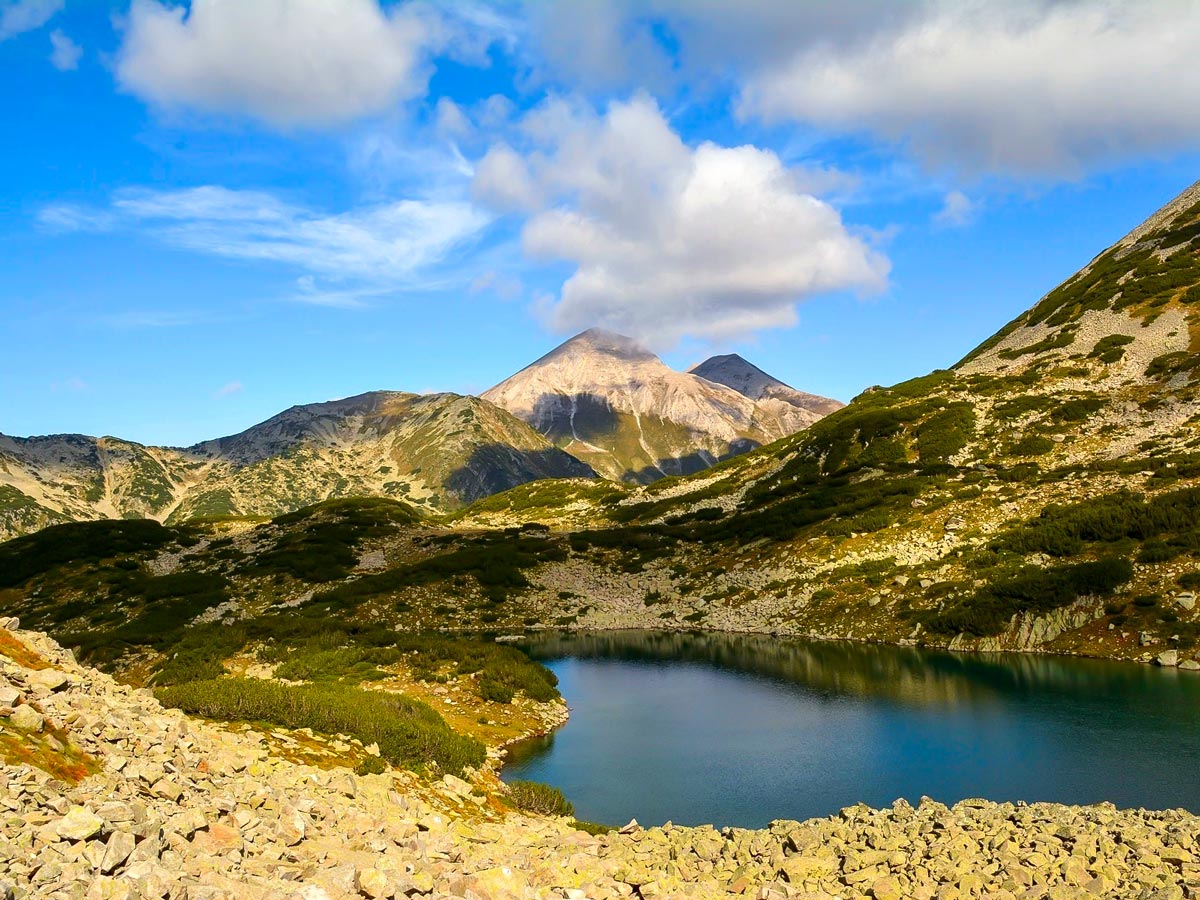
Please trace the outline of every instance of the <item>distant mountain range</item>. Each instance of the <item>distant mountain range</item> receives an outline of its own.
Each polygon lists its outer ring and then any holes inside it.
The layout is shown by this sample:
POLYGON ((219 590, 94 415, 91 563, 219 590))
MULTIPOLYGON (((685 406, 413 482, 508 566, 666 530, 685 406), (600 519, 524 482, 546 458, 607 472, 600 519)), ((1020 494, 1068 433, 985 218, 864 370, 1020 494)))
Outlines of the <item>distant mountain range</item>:
POLYGON ((0 435, 0 540, 66 520, 146 517, 175 522, 195 517, 240 515, 272 516, 326 499, 351 496, 378 496, 402 499, 427 512, 445 512, 529 481, 550 478, 609 478, 643 482, 665 475, 695 471, 723 458, 797 431, 841 404, 794 391, 737 357, 709 359, 712 379, 674 371, 628 338, 592 330, 576 337, 479 398, 446 393, 425 395, 380 391, 329 402, 295 406, 243 432, 184 448, 154 447, 112 437, 98 438, 75 434, 22 438, 0 435), (756 398, 738 392, 738 383, 762 394, 756 398))
POLYGON ((0 535, 9 536, 65 520, 142 517, 176 521, 199 516, 274 515, 329 498, 351 496, 381 496, 402 499, 428 511, 453 508, 525 482, 542 478, 595 477, 590 467, 556 448, 521 421, 481 399, 450 394, 419 395, 393 392, 373 392, 346 399, 293 407, 241 433, 184 449, 149 447, 120 439, 66 435, 26 438, 0 437, 0 535))
POLYGON ((794 390, 737 356, 713 357, 686 373, 672 370, 648 350, 627 337, 598 329, 582 332, 481 396, 517 416, 558 446, 612 480, 647 483, 664 476, 690 474, 725 459, 799 431, 844 404, 794 390))

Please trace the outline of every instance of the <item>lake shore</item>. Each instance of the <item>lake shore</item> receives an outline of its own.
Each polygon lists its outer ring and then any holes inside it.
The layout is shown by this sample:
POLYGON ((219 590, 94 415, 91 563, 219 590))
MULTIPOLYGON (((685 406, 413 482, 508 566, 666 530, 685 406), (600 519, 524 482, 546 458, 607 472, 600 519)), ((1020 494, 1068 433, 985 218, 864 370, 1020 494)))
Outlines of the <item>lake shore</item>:
POLYGON ((760 830, 660 827, 594 836, 573 829, 568 820, 514 813, 495 781, 422 778, 400 771, 364 776, 290 761, 272 752, 268 740, 254 729, 223 727, 161 708, 151 696, 84 667, 42 635, 18 631, 13 638, 25 652, 4 652, 3 677, 17 694, 8 703, 43 717, 39 729, 17 730, 10 715, 2 719, 6 739, 21 733, 51 756, 71 753, 89 761, 77 779, 7 757, 2 774, 8 805, 0 848, 0 882, 7 897, 168 898, 172 900, 348 900, 352 898, 492 898, 496 900, 744 897, 815 900, 957 900, 961 898, 1192 898, 1200 881, 1200 819, 1182 811, 1117 810, 1107 803, 1092 807, 964 801, 950 808, 929 800, 885 808, 849 807, 836 816, 802 822, 780 821, 760 830))

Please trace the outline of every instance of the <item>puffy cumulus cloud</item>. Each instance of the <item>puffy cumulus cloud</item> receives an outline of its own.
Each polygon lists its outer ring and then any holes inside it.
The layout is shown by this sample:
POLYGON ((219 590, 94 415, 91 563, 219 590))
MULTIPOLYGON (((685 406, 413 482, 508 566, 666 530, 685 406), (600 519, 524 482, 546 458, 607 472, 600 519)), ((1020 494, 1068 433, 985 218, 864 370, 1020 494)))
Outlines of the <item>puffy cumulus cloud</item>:
POLYGON ((557 102, 534 114, 530 134, 557 135, 552 145, 531 149, 523 158, 510 148, 494 148, 476 170, 477 193, 485 196, 499 188, 496 159, 528 180, 534 189, 500 196, 511 208, 525 202, 536 204, 521 236, 525 251, 535 258, 567 260, 577 266, 556 297, 547 301, 543 310, 551 327, 564 332, 599 325, 666 345, 683 337, 722 338, 794 323, 796 303, 816 293, 849 289, 874 290, 886 286, 888 260, 848 231, 835 208, 799 188, 805 174, 788 169, 774 153, 751 146, 723 147, 709 142, 691 148, 674 132, 655 103, 641 95, 626 103, 615 103, 599 118, 557 102))
POLYGON ((0 41, 6 40, 22 33, 40 28, 63 8, 65 0, 0 0, 0 41))
POLYGON ((413 6, 397 6, 386 12, 373 0, 192 0, 190 10, 152 0, 133 0, 115 65, 121 87, 157 105, 248 115, 282 127, 333 125, 386 110, 397 102, 424 93, 428 75, 424 62, 425 50, 442 39, 438 20, 413 6))
POLYGON ((534 209, 539 205, 541 193, 523 157, 507 144, 501 143, 492 146, 481 160, 477 163, 471 185, 471 193, 477 200, 502 212, 509 212, 534 209))
POLYGON ((1200 41, 1200 5, 1158 0, 1132 3, 1092 0, 1006 2, 926 3, 921 15, 853 41, 800 45, 791 56, 750 74, 741 101, 741 112, 773 120, 796 119, 835 129, 871 131, 887 139, 908 144, 926 163, 1017 176, 1072 175, 1140 154, 1180 151, 1200 145, 1200 69, 1193 60, 1200 41))
POLYGON ((300 301, 323 305, 355 306, 359 297, 408 285, 441 262, 488 223, 488 216, 465 201, 403 200, 337 214, 325 213, 283 201, 265 192, 206 186, 165 192, 142 189, 119 191, 108 208, 99 211, 58 204, 43 209, 39 217, 44 226, 60 230, 138 230, 183 249, 229 258, 282 263, 351 287, 326 293, 312 276, 301 281, 300 301))

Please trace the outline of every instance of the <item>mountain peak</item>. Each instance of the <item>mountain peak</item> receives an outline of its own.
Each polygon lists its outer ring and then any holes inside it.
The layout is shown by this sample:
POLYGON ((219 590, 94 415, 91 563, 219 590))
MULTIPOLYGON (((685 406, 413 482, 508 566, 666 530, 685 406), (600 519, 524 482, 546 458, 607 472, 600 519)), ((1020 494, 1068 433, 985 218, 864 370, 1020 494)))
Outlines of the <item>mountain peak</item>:
POLYGON ((591 328, 577 334, 561 344, 542 359, 547 359, 561 353, 571 353, 580 351, 600 353, 631 361, 640 361, 658 360, 653 353, 633 338, 600 328, 591 328))
POLYGON ((719 384, 727 386, 752 399, 760 399, 773 388, 790 388, 790 386, 770 375, 737 354, 726 354, 712 357, 688 370, 691 374, 719 384))

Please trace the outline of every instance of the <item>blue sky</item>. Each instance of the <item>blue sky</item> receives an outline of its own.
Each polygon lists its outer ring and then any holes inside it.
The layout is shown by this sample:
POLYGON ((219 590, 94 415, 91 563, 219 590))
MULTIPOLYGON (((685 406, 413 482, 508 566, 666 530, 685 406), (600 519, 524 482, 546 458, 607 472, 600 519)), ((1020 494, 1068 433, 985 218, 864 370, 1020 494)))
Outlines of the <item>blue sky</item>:
POLYGON ((580 329, 596 325, 636 335, 680 369, 718 352, 738 352, 794 386, 847 400, 860 391, 950 365, 1200 175, 1200 77, 1192 57, 1200 41, 1200 5, 1169 0, 1124 4, 1095 0, 1006 0, 808 3, 789 0, 617 0, 385 3, 374 0, 0 1, 0 309, 5 325, 0 367, 0 432, 19 435, 70 432, 116 435, 148 443, 184 444, 240 430, 288 406, 376 389, 481 392, 580 329))

